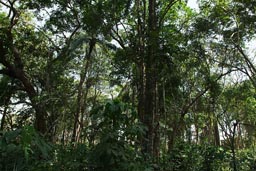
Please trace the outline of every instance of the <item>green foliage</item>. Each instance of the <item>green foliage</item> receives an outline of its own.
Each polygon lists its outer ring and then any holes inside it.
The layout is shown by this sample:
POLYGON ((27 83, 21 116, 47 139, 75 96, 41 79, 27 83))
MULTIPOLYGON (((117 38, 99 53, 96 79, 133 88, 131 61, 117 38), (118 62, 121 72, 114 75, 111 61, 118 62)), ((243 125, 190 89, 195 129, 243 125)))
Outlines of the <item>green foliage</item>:
POLYGON ((134 122, 136 119, 136 114, 134 110, 128 105, 121 102, 117 100, 107 102, 104 106, 99 106, 97 110, 93 114, 98 123, 97 126, 97 130, 101 130, 99 133, 99 141, 96 146, 92 149, 91 154, 89 160, 93 167, 95 171, 99 171, 103 169, 116 171, 120 170, 127 171, 144 170, 141 168, 145 167, 141 161, 141 157, 138 150, 135 145, 137 142, 137 136, 143 135, 144 131, 142 126, 138 123, 134 122))
POLYGON ((0 150, 1 154, 0 165, 0 170, 12 170, 23 171, 30 170, 34 166, 35 162, 47 160, 50 156, 51 146, 46 143, 35 131, 33 127, 29 126, 26 126, 21 129, 19 129, 12 131, 7 132, 1 137, 0 138, 0 150))
POLYGON ((36 171, 41 171, 45 170, 52 171, 56 170, 65 171, 77 171, 77 170, 81 171, 85 171, 89 170, 89 166, 87 161, 88 155, 88 148, 86 145, 82 144, 77 144, 76 146, 69 144, 71 145, 63 146, 59 145, 55 145, 52 155, 51 159, 45 162, 38 162, 36 167, 34 168, 39 170, 36 171))
MULTIPOLYGON (((117 135, 111 132, 103 137, 102 137, 100 142, 94 147, 90 149, 84 144, 69 145, 65 146, 60 145, 50 146, 44 142, 41 138, 37 136, 33 128, 28 126, 24 129, 5 133, 1 139, 0 149, 1 153, 0 169, 4 171, 6 170, 29 171, 42 171, 46 170, 51 171, 57 170, 64 171, 98 171, 102 170, 121 171, 152 171, 154 165, 147 163, 133 145, 120 139, 117 139, 117 135)), ((196 171, 200 170, 205 171, 223 171, 230 170, 231 153, 221 147, 217 147, 205 144, 203 145, 190 144, 186 142, 180 142, 171 150, 169 154, 164 154, 160 159, 160 171, 172 170, 173 171, 196 171)), ((255 170, 255 152, 252 148, 247 150, 241 150, 237 155, 237 159, 238 169, 242 171, 248 171, 255 170)))
POLYGON ((128 48, 125 50, 121 49, 117 49, 117 51, 116 51, 113 59, 114 65, 114 69, 113 69, 111 74, 112 78, 111 80, 111 84, 116 85, 114 84, 120 85, 125 78, 129 77, 132 71, 132 66, 131 57, 135 54, 132 54, 132 49, 128 48))
POLYGON ((8 24, 8 20, 6 14, 7 13, 0 12, 0 24, 1 22, 0 26, 1 32, 2 30, 2 29, 6 28, 6 27, 8 24))
POLYGON ((190 144, 186 142, 179 142, 170 153, 169 155, 165 155, 163 158, 162 163, 161 165, 163 170, 184 171, 199 171, 197 170, 204 171, 219 171, 227 169, 229 165, 229 153, 221 147, 217 147, 209 145, 202 145, 190 144))
POLYGON ((250 149, 250 148, 248 149, 239 151, 238 156, 238 169, 244 171, 251 171, 256 170, 256 164, 255 149, 250 149))

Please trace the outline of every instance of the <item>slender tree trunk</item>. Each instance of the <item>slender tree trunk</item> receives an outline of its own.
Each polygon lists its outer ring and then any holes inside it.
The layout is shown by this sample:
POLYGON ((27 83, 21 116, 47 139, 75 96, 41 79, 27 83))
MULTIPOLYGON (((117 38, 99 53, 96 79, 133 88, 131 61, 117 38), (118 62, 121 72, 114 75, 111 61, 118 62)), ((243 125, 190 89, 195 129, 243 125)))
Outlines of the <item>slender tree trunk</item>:
POLYGON ((215 144, 216 146, 220 146, 220 141, 219 128, 217 120, 217 118, 215 118, 214 121, 214 136, 215 144))
POLYGON ((231 144, 232 159, 232 161, 233 171, 237 171, 237 167, 236 154, 236 148, 235 150, 236 146, 235 139, 236 131, 238 124, 238 122, 235 122, 232 129, 234 130, 231 130, 231 135, 232 133, 230 141, 231 142, 230 146, 231 144))
POLYGON ((144 124, 146 125, 147 129, 145 138, 144 147, 145 153, 152 155, 153 155, 153 149, 154 133, 154 129, 155 105, 155 101, 154 97, 155 93, 155 86, 156 86, 155 82, 153 78, 154 77, 154 73, 152 72, 153 68, 149 66, 148 67, 148 71, 146 71, 146 85, 145 98, 145 109, 144 124))
POLYGON ((138 56, 138 60, 136 60, 136 73, 137 77, 135 81, 136 81, 137 85, 138 95, 138 112, 139 118, 142 123, 144 122, 145 108, 144 110, 145 96, 145 51, 145 34, 144 30, 145 26, 145 18, 143 17, 145 12, 144 13, 145 5, 147 5, 140 0, 136 0, 135 2, 136 6, 136 11, 138 23, 136 28, 137 30, 138 38, 136 47, 136 56, 138 56), (141 15, 141 11, 143 11, 143 12, 141 15))
POLYGON ((154 148, 153 154, 156 163, 159 163, 160 153, 160 143, 161 145, 160 138, 160 125, 159 120, 160 122, 160 117, 162 114, 163 116, 165 111, 164 107, 164 103, 163 101, 164 99, 162 91, 163 91, 162 88, 158 89, 158 85, 156 85, 155 99, 156 103, 155 108, 154 125, 154 140, 153 145, 154 143, 153 150, 154 148))
POLYGON ((78 138, 79 136, 80 124, 78 123, 83 121, 79 121, 79 120, 81 113, 81 108, 83 104, 83 86, 85 79, 86 73, 85 71, 81 71, 84 73, 81 73, 80 79, 78 87, 77 102, 77 107, 76 112, 74 118, 74 124, 72 136, 72 142, 77 142, 79 138, 78 138))
POLYGON ((138 79, 139 83, 137 87, 138 91, 138 112, 139 118, 142 123, 144 123, 145 109, 144 110, 145 98, 145 77, 144 68, 145 68, 143 63, 142 61, 139 67, 138 65, 138 73, 139 77, 138 79))
MULTIPOLYGON (((146 1, 144 0, 136 0, 135 3, 137 19, 138 23, 136 28, 137 32, 137 39, 135 49, 136 55, 135 53, 136 59, 135 57, 136 71, 136 77, 135 81, 137 90, 137 96, 138 100, 137 109, 140 122, 144 124, 145 122, 145 100, 146 78, 146 68, 145 64, 146 44, 146 34, 145 30, 146 24, 146 1)), ((142 151, 146 151, 144 149, 145 143, 145 139, 144 137, 140 137, 139 142, 142 148, 142 151)))
POLYGON ((5 119, 7 114, 8 106, 6 105, 4 105, 3 116, 2 114, 1 123, 0 131, 3 131, 5 122, 5 119))
POLYGON ((62 131, 61 143, 64 147, 65 143, 65 139, 66 131, 66 127, 65 125, 62 131))
POLYGON ((11 96, 11 94, 9 94, 4 100, 4 107, 3 114, 1 120, 0 132, 1 131, 5 130, 4 129, 5 120, 6 118, 8 109, 11 96))
POLYGON ((96 39, 92 38, 89 43, 89 48, 85 57, 85 61, 86 61, 83 71, 81 71, 79 84, 78 86, 77 103, 77 107, 76 112, 74 118, 74 124, 72 136, 71 142, 78 142, 80 138, 80 133, 83 126, 83 115, 85 110, 84 107, 86 99, 85 99, 87 95, 87 92, 90 86, 86 86, 86 94, 83 90, 85 81, 86 81, 86 77, 88 73, 89 68, 91 64, 91 60, 92 52, 94 48, 96 43, 96 39))
POLYGON ((215 109, 216 97, 212 96, 214 97, 211 97, 210 101, 210 105, 211 105, 210 111, 212 114, 213 122, 212 120, 213 124, 212 122, 213 126, 213 139, 214 145, 219 146, 220 146, 220 137, 219 133, 218 120, 217 116, 215 114, 215 109))

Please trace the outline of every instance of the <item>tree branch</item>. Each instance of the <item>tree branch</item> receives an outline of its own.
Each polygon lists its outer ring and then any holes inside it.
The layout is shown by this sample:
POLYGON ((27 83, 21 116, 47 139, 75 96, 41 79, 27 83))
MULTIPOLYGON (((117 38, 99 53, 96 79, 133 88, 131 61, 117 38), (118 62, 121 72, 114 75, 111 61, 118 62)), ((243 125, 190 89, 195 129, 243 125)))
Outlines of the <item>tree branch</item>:
POLYGON ((5 47, 4 49, 4 44, 2 40, 0 38, 0 63, 2 64, 7 68, 12 68, 12 66, 6 59, 6 57, 7 53, 5 47))
POLYGON ((248 57, 244 52, 243 50, 239 45, 235 44, 234 44, 237 49, 243 57, 244 58, 246 62, 248 67, 252 70, 252 74, 255 75, 256 73, 256 69, 248 57))
POLYGON ((17 24, 18 20, 19 14, 15 7, 14 6, 14 5, 17 0, 13 0, 13 1, 8 0, 8 1, 10 5, 10 9, 8 17, 9 16, 10 18, 11 12, 12 10, 12 15, 10 23, 10 29, 9 27, 10 31, 13 27, 13 26, 17 24))
POLYGON ((165 17, 166 16, 168 12, 171 8, 176 2, 181 1, 179 0, 171 0, 164 10, 163 9, 163 13, 159 21, 159 26, 162 25, 163 21, 164 21, 165 17))
MULTIPOLYGON (((182 119, 188 111, 190 107, 192 107, 205 93, 210 89, 212 85, 208 85, 203 91, 198 93, 197 95, 189 104, 182 108, 181 115, 182 119)), ((216 78, 215 82, 216 82, 222 78, 222 77, 227 75, 236 70, 230 70, 225 73, 221 74, 220 74, 218 78, 216 78)))
POLYGON ((117 41, 120 46, 124 49, 126 48, 120 35, 113 29, 111 30, 114 32, 110 33, 110 36, 116 41, 117 41), (117 37, 115 37, 116 34, 117 37))
POLYGON ((0 5, 1 4, 8 8, 11 8, 11 6, 4 2, 0 1, 0 5))

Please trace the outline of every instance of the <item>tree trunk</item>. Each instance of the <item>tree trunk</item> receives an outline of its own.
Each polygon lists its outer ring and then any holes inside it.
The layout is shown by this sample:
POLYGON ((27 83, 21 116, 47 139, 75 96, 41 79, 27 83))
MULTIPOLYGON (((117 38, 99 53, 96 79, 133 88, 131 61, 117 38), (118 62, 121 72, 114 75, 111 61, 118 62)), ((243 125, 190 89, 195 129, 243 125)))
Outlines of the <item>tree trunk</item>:
POLYGON ((84 68, 85 69, 81 71, 79 84, 78 86, 77 103, 77 107, 76 112, 74 118, 74 124, 72 136, 71 142, 78 142, 80 138, 80 133, 83 126, 83 117, 85 110, 85 106, 88 90, 90 88, 90 84, 89 82, 86 86, 86 92, 83 91, 84 87, 84 83, 86 82, 86 79, 90 65, 91 65, 91 60, 92 52, 94 48, 96 43, 96 39, 92 38, 89 43, 89 48, 86 55, 84 59, 86 62, 84 68))
POLYGON ((11 93, 8 95, 7 96, 4 100, 4 107, 3 114, 1 120, 0 132, 1 131, 5 130, 4 129, 5 120, 6 118, 9 105, 9 104, 11 97, 11 93))
POLYGON ((85 80, 86 74, 87 71, 81 71, 84 73, 81 73, 80 79, 78 87, 77 102, 77 107, 76 112, 74 118, 74 125, 73 129, 72 140, 70 141, 75 142, 77 142, 79 138, 80 125, 79 123, 83 121, 81 119, 79 122, 79 117, 80 119, 82 105, 84 104, 83 99, 84 101, 83 85, 85 80))
POLYGON ((158 47, 158 35, 157 28, 156 5, 156 1, 154 0, 149 0, 148 9, 148 30, 147 53, 145 69, 146 84, 145 87, 145 95, 144 108, 145 110, 144 123, 147 128, 145 136, 143 142, 143 152, 149 156, 153 158, 155 157, 154 154, 159 154, 157 153, 159 152, 154 150, 155 134, 158 130, 157 121, 154 119, 158 119, 157 112, 157 79, 156 81, 157 76, 156 61, 157 63, 156 57, 157 59, 156 55, 158 47))
POLYGON ((231 131, 231 135, 230 140, 231 144, 230 144, 232 155, 232 163, 233 171, 237 171, 236 154, 236 148, 235 150, 236 146, 235 141, 236 131, 238 124, 238 122, 235 122, 231 131))
POLYGON ((44 109, 45 105, 44 107, 40 102, 38 98, 39 98, 36 91, 35 90, 32 84, 27 78, 25 74, 25 73, 20 76, 21 83, 22 82, 27 93, 32 104, 32 106, 35 110, 35 126, 36 130, 42 134, 42 135, 46 135, 47 131, 46 119, 47 115, 46 109, 44 109))
POLYGON ((138 77, 139 77, 138 79, 139 83, 137 87, 138 91, 138 115, 141 122, 144 123, 144 119, 145 111, 144 107, 145 101, 145 78, 144 67, 145 69, 143 62, 138 67, 138 77))
POLYGON ((215 144, 216 146, 220 146, 220 141, 219 128, 217 120, 217 118, 214 118, 214 138, 215 144))
POLYGON ((11 32, 8 32, 7 36, 9 41, 11 45, 8 49, 4 46, 4 42, 0 38, 0 63, 2 63, 3 64, 5 68, 1 70, 1 74, 2 73, 12 78, 16 78, 17 79, 22 83, 23 87, 23 88, 27 94, 35 111, 35 127, 38 132, 44 135, 45 135, 47 131, 46 120, 47 113, 43 106, 40 103, 38 95, 35 89, 33 84, 30 80, 29 77, 24 70, 23 64, 20 53, 12 43, 13 42, 11 32), (7 56, 8 51, 11 51, 10 55, 11 54, 13 58, 13 63, 7 60, 6 56, 7 56))
POLYGON ((5 104, 4 107, 3 114, 1 120, 1 124, 0 131, 3 131, 5 122, 6 114, 7 116, 8 105, 5 104))

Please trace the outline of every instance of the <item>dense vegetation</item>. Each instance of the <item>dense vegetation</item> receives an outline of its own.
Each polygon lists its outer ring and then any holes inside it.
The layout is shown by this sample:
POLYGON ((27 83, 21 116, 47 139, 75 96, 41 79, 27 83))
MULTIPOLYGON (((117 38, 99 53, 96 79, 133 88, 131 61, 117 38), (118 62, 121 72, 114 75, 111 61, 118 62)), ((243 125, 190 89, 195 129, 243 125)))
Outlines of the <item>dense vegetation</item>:
POLYGON ((198 8, 190 8, 185 0, 8 0, 0 0, 0 116, 1 120, 0 131, 0 171, 56 171, 175 171, 249 171, 256 170, 256 112, 256 83, 255 52, 251 48, 255 48, 256 20, 256 0, 198 0, 198 8))

